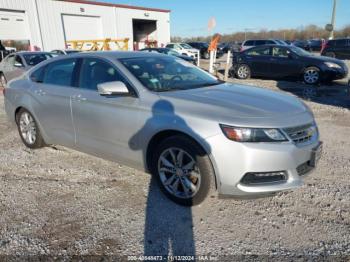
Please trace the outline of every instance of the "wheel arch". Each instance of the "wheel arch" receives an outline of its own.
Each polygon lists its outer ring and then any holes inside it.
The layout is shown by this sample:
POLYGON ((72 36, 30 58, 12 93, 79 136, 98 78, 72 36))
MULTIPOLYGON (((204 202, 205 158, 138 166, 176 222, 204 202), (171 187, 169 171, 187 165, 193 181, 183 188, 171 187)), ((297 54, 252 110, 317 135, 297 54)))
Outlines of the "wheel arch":
POLYGON ((217 190, 218 186, 218 182, 220 181, 217 181, 218 178, 216 170, 215 161, 213 161, 212 156, 206 147, 200 141, 193 136, 186 133, 178 130, 168 129, 169 130, 164 130, 160 131, 154 135, 153 136, 147 144, 146 157, 145 162, 146 160, 146 168, 149 172, 150 170, 151 161, 153 153, 156 148, 157 145, 162 141, 167 138, 178 135, 186 137, 196 143, 208 156, 211 164, 214 171, 214 175, 215 187, 217 190))

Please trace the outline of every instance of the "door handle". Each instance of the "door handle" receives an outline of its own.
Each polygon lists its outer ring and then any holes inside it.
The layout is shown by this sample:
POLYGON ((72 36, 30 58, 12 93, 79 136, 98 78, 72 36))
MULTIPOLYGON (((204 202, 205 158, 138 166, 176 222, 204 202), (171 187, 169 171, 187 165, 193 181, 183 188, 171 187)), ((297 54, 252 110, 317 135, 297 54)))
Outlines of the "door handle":
POLYGON ((88 100, 84 97, 83 97, 79 94, 80 95, 76 95, 72 96, 72 100, 75 101, 80 102, 88 100))

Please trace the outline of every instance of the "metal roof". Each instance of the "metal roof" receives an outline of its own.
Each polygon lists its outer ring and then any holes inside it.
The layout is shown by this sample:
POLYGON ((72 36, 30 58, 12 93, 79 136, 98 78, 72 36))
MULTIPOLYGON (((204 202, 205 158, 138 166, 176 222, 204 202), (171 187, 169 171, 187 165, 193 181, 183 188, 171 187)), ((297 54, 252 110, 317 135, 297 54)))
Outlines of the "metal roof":
POLYGON ((148 11, 163 12, 168 13, 172 10, 154 8, 150 8, 137 6, 127 5, 121 4, 117 4, 102 2, 93 1, 83 0, 62 0, 60 1, 76 3, 81 4, 86 4, 103 6, 116 7, 120 8, 133 9, 148 11))

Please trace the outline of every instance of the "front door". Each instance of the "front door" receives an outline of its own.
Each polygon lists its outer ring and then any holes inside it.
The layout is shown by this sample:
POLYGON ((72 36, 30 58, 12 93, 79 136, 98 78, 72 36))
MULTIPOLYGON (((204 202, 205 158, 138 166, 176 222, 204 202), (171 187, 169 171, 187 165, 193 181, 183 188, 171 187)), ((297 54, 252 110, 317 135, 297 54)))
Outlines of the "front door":
POLYGON ((72 106, 73 118, 76 134, 76 139, 77 147, 82 151, 92 154, 102 156, 109 159, 117 159, 124 163, 128 163, 137 152, 130 149, 129 143, 137 128, 138 112, 138 106, 139 100, 134 96, 124 96, 101 96, 98 91, 97 85, 103 83, 117 81, 122 81, 130 88, 129 84, 120 74, 115 67, 110 62, 97 58, 86 58, 82 61, 79 84, 79 94, 72 97, 72 106))
POLYGON ((282 77, 299 77, 302 71, 303 67, 303 63, 299 61, 298 57, 297 56, 292 54, 290 50, 284 47, 273 47, 272 50, 272 55, 270 59, 270 63, 271 75, 273 77, 281 78, 282 77))

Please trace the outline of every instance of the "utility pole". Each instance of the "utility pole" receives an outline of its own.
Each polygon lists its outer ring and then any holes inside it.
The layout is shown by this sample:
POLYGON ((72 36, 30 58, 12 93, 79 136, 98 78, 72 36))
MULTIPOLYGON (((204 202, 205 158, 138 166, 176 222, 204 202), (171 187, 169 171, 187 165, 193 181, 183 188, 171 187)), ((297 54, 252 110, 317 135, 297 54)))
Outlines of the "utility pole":
POLYGON ((336 14, 337 0, 332 0, 334 1, 333 4, 332 21, 331 19, 332 29, 330 32, 330 34, 329 39, 333 39, 334 38, 334 34, 335 24, 336 14))

